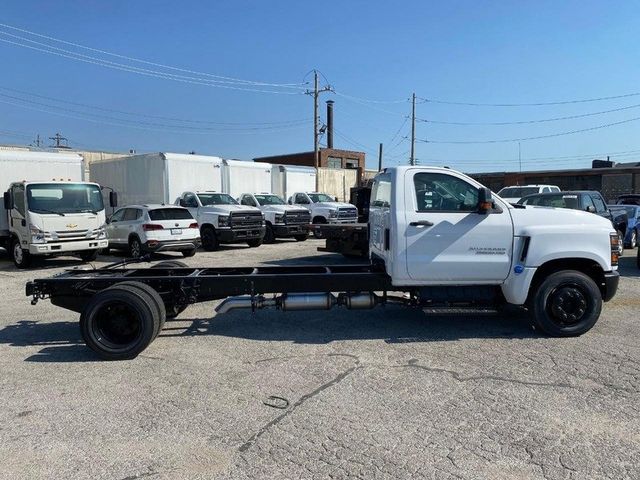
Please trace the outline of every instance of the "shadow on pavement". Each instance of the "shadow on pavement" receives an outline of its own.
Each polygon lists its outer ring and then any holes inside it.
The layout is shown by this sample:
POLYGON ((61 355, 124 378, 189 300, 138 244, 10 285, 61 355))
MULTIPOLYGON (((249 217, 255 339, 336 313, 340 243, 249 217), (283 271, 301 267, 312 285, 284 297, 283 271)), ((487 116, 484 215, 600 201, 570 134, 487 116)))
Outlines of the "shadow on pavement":
POLYGON ((619 271, 621 276, 626 277, 640 277, 640 270, 637 265, 637 261, 635 249, 628 254, 625 250, 625 255, 619 259, 619 271))

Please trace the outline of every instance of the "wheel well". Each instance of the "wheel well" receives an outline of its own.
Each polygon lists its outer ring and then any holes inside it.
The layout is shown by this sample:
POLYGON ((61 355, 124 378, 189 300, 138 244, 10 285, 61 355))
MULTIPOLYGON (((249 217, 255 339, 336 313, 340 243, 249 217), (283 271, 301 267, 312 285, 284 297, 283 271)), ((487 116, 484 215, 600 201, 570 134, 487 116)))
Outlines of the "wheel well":
POLYGON ((201 231, 207 228, 211 228, 212 229, 215 231, 215 228, 212 224, 208 223, 204 223, 200 228, 201 231))
POLYGON ((604 272, 601 266, 596 262, 592 260, 583 258, 564 258, 549 261, 538 267, 530 285, 529 292, 535 291, 537 286, 541 284, 548 276, 556 272, 564 270, 573 270, 581 272, 590 277, 604 294, 604 272))
POLYGON ((271 222, 267 220, 265 220, 265 224, 268 226, 272 227, 273 226, 271 222))
POLYGON ((139 237, 136 233, 131 233, 128 238, 128 243, 130 243, 132 239, 136 238, 140 243, 142 243, 140 238, 139 237))
POLYGON ((323 224, 321 223, 326 223, 326 218, 322 216, 315 216, 312 221, 312 223, 316 224, 317 223, 323 224))

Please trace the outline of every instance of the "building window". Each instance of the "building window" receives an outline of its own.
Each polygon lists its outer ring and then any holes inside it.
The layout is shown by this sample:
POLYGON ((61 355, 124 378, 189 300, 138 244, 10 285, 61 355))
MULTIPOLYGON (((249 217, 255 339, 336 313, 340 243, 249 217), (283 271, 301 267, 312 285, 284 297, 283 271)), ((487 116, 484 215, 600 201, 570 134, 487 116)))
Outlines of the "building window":
POLYGON ((327 167, 329 168, 338 169, 342 168, 342 158, 340 157, 335 157, 329 156, 327 160, 327 167))
POLYGON ((345 168, 357 168, 359 167, 359 163, 358 159, 354 158, 347 158, 345 162, 345 168))

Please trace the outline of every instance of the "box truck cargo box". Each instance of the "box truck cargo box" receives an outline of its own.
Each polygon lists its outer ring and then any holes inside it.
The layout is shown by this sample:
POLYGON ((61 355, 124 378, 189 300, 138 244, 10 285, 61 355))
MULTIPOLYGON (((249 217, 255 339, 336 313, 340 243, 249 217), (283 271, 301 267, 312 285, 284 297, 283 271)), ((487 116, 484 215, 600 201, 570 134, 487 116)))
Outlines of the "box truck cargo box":
POLYGON ((271 193, 271 164, 234 160, 223 160, 222 191, 237 199, 243 193, 271 193))
POLYGON ((272 176, 272 192, 280 196, 286 201, 293 192, 312 192, 316 190, 316 170, 312 167, 284 165, 273 165, 271 170, 272 176))

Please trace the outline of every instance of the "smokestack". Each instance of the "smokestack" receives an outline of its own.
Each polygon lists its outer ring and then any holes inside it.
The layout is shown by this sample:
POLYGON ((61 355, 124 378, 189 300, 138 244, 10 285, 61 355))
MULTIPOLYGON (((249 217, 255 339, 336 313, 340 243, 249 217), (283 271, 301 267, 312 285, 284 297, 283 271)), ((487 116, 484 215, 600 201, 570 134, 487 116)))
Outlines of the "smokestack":
POLYGON ((327 147, 331 149, 333 146, 333 108, 334 100, 329 100, 325 103, 327 103, 327 147))

